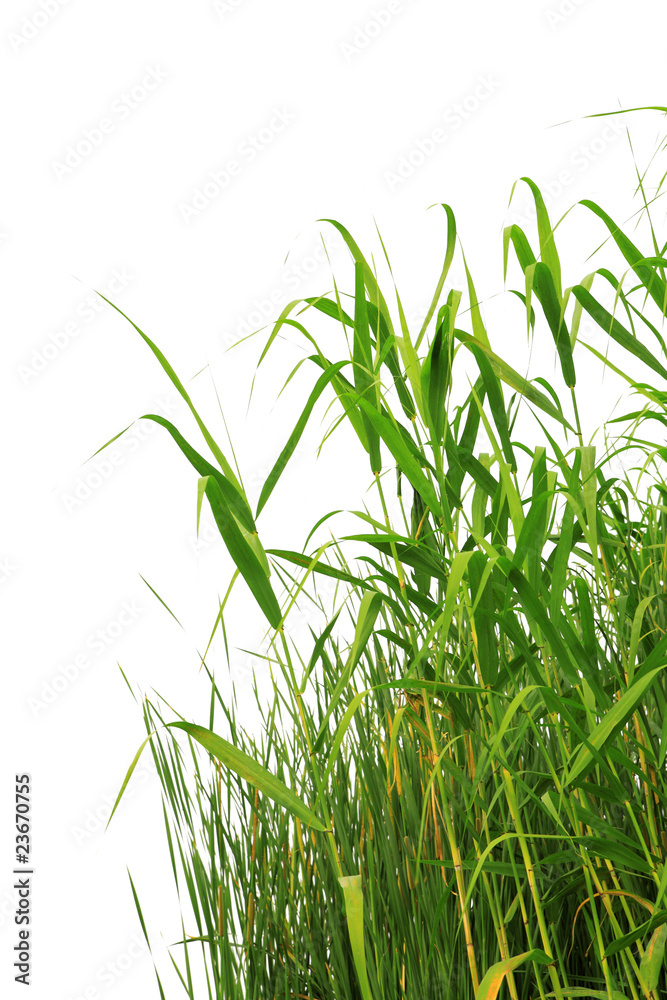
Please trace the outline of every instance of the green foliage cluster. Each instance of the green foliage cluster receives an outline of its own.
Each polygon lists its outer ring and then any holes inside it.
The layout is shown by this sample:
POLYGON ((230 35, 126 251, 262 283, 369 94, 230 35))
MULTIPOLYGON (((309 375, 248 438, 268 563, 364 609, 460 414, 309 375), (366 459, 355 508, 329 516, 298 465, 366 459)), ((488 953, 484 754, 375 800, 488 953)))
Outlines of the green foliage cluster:
POLYGON ((658 1000, 665 993, 667 757, 667 487, 663 475, 665 450, 649 430, 667 422, 667 353, 660 329, 667 305, 667 263, 639 180, 651 245, 640 248, 596 203, 585 201, 623 270, 601 267, 564 289, 556 238, 539 188, 525 177, 536 207, 537 239, 513 224, 503 234, 504 265, 523 277, 518 290, 530 339, 555 347, 558 387, 542 375, 527 380, 492 347, 468 265, 464 292, 446 284, 458 244, 454 212, 445 204, 446 255, 426 318, 418 331, 410 330, 395 287, 391 310, 372 267, 348 231, 334 222, 354 261, 354 290, 291 303, 275 324, 259 361, 277 348, 280 329, 295 328, 310 346, 318 379, 252 511, 240 479, 203 423, 182 383, 152 341, 138 330, 193 413, 212 456, 205 459, 166 419, 149 415, 166 429, 199 475, 198 510, 207 502, 234 564, 268 622, 274 689, 259 741, 241 730, 210 669, 211 707, 207 726, 165 716, 163 705, 145 700, 145 719, 161 782, 174 878, 187 915, 171 957, 187 995, 195 999, 194 967, 204 968, 209 998, 309 998, 313 1000, 469 1000, 587 997, 658 1000), (359 512, 360 532, 300 551, 262 548, 255 520, 274 492, 319 399, 332 400, 366 455, 381 515, 359 512), (586 350, 625 379, 643 406, 614 420, 625 428, 602 453, 584 439, 577 402, 577 360, 586 350), (318 580, 335 582, 334 612, 304 658, 282 627, 291 608, 316 599, 318 580), (641 383, 578 335, 584 315, 646 374, 641 383), (341 332, 339 358, 323 352, 307 324, 316 311, 341 332), (479 372, 462 404, 451 401, 462 349, 479 372), (610 461, 621 454, 639 456, 635 479, 610 475, 610 461), (533 443, 516 440, 518 411, 533 420, 533 443))

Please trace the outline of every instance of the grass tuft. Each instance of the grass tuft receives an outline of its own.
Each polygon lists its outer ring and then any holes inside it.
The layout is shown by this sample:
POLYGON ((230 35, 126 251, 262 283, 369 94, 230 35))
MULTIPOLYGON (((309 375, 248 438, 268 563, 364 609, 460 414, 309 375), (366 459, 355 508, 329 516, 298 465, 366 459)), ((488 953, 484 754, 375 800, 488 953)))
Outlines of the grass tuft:
MULTIPOLYGON (((394 316, 374 270, 344 225, 328 220, 344 238, 355 266, 348 314, 338 292, 289 304, 263 346, 259 362, 278 349, 280 327, 288 323, 305 338, 317 379, 262 489, 255 516, 234 473, 168 362, 151 340, 138 331, 192 410, 212 457, 206 460, 167 420, 161 422, 198 475, 198 512, 207 501, 238 573, 269 622, 272 687, 267 707, 254 687, 264 726, 259 740, 240 729, 210 670, 211 708, 207 727, 172 716, 158 697, 143 702, 149 744, 160 777, 173 875, 183 913, 183 936, 170 950, 184 992, 188 997, 338 1000, 472 1000, 588 997, 657 1000, 667 989, 664 959, 667 936, 667 487, 660 425, 667 425, 667 357, 660 329, 667 304, 664 253, 639 179, 651 239, 630 238, 597 204, 581 202, 611 241, 619 277, 605 264, 565 290, 555 232, 537 184, 525 177, 536 204, 537 235, 510 225, 503 236, 505 274, 515 273, 531 348, 538 343, 539 373, 528 379, 501 358, 502 337, 486 326, 468 265, 466 290, 446 287, 457 244, 454 213, 447 204, 445 260, 422 328, 410 332, 397 291, 394 316), (325 517, 306 536, 303 551, 262 547, 254 518, 280 494, 282 475, 320 399, 331 402, 369 460, 371 488, 356 533, 335 537, 325 517), (624 379, 643 404, 599 429, 584 426, 578 400, 591 390, 576 371, 590 355, 624 379), (307 644, 293 640, 283 625, 301 606, 328 610, 307 644), (605 345, 600 351, 582 339, 581 320, 588 317, 605 345), (317 590, 323 580, 333 584, 329 608, 317 590), (478 369, 467 386, 462 359, 478 369), (326 354, 319 344, 319 322, 328 333, 326 354)), ((225 621, 222 605, 210 639, 225 621)))

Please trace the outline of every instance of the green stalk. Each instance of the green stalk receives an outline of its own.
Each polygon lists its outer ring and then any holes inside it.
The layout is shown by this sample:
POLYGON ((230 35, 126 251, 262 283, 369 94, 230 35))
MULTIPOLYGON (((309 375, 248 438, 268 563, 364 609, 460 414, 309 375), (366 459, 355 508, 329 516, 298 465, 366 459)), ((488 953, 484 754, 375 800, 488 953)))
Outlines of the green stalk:
MULTIPOLYGON (((529 886, 538 922, 543 947, 546 954, 554 958, 549 935, 538 891, 536 885, 532 859, 523 827, 510 773, 504 766, 503 775, 506 786, 506 795, 511 814, 516 830, 526 869, 529 886)), ((553 990, 558 1000, 565 1000, 560 980, 553 966, 551 964, 548 968, 553 990)))

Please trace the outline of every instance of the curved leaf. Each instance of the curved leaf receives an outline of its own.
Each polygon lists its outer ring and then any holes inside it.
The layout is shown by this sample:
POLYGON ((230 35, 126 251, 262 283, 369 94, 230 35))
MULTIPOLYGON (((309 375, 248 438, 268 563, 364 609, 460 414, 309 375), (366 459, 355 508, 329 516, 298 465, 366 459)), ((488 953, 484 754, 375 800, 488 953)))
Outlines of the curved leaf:
POLYGON ((495 1000, 506 976, 521 965, 528 961, 532 961, 542 965, 549 965, 556 961, 540 949, 533 949, 512 958, 506 959, 493 965, 488 971, 480 984, 476 994, 476 1000, 495 1000))
POLYGON ((282 806, 312 829, 326 833, 330 828, 312 814, 312 810, 288 788, 285 784, 233 744, 204 727, 183 721, 171 722, 166 727, 181 729, 198 742, 211 754, 241 777, 282 806))

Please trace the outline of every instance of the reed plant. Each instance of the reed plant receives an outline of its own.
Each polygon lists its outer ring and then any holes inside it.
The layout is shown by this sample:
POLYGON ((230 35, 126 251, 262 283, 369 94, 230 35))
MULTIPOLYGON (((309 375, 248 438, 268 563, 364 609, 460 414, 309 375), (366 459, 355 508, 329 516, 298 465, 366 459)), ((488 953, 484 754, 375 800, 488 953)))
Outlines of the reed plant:
MULTIPOLYGON (((514 294, 529 347, 537 342, 539 375, 528 379, 502 357, 502 338, 490 334, 464 257, 465 289, 447 285, 458 244, 454 211, 443 205, 447 248, 429 309, 420 329, 410 329, 397 288, 385 286, 345 226, 333 221, 354 264, 354 285, 287 305, 262 346, 259 364, 280 348, 285 331, 307 344, 314 386, 252 510, 239 477, 203 422, 183 384, 153 341, 135 327, 193 413, 209 452, 206 458, 166 418, 147 414, 167 431, 198 475, 198 514, 206 503, 235 565, 235 585, 247 588, 266 619, 272 688, 268 702, 254 689, 263 724, 260 738, 238 725, 236 702, 223 696, 207 654, 202 659, 211 685, 209 718, 189 722, 157 697, 145 697, 144 718, 163 793, 165 828, 184 922, 170 953, 186 996, 196 998, 308 998, 312 1000, 475 1000, 572 997, 659 1000, 667 987, 663 962, 667 937, 667 780, 667 487, 661 434, 667 418, 667 350, 660 330, 667 306, 666 247, 656 231, 641 175, 637 183, 646 237, 632 239, 598 204, 585 199, 577 211, 591 213, 612 259, 564 289, 555 232, 538 185, 523 177, 536 209, 536 235, 512 224, 503 231, 504 270, 520 279, 514 294), (300 550, 263 547, 255 524, 266 504, 279 497, 283 473, 320 399, 331 402, 335 426, 345 422, 366 457, 373 497, 360 499, 357 531, 336 535, 334 517, 313 526, 300 550), (640 402, 604 425, 604 447, 582 427, 578 370, 590 358, 622 378, 640 402), (289 615, 303 605, 320 610, 308 649, 288 635, 289 615), (602 351, 581 336, 583 318, 600 333, 602 351), (635 464, 613 475, 620 456, 635 464)), ((224 601, 212 632, 225 627, 224 601)))

